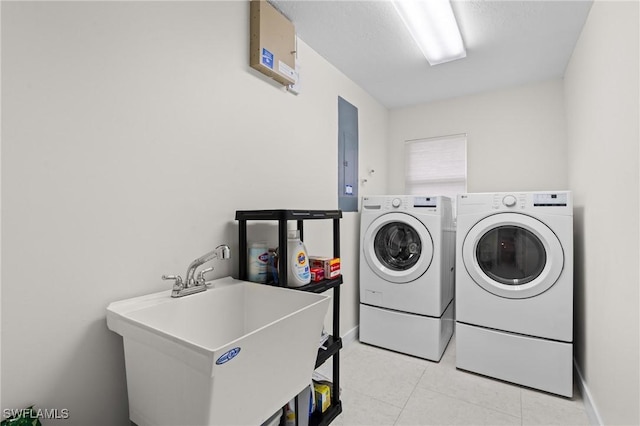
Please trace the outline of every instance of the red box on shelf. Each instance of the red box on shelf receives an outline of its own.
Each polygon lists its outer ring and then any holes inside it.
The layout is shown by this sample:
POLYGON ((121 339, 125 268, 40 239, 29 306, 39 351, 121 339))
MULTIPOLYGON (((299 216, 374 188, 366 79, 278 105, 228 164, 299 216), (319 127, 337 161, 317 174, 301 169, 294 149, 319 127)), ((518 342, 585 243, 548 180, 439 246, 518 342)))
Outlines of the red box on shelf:
POLYGON ((315 282, 322 281, 324 278, 324 270, 321 268, 313 267, 310 269, 311 277, 311 281, 315 282))
POLYGON ((332 279, 338 277, 340 274, 340 258, 334 258, 313 256, 309 256, 309 259, 311 268, 320 268, 324 270, 324 279, 332 279))

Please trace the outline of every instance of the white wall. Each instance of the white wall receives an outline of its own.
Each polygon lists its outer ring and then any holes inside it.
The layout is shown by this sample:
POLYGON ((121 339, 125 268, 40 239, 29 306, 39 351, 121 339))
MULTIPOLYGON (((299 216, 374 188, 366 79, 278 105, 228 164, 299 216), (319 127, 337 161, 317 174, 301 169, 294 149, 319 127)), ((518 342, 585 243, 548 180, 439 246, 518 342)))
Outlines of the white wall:
POLYGON ((576 360, 592 398, 592 402, 603 424, 639 424, 640 379, 639 324, 639 189, 639 119, 640 113, 639 98, 639 24, 640 20, 638 2, 619 2, 595 1, 565 74, 565 84, 569 161, 569 185, 574 194, 575 214, 575 287, 576 299, 575 320, 576 360))
POLYGON ((549 190, 567 189, 567 158, 562 85, 562 81, 555 80, 530 85, 447 100, 391 111, 389 128, 390 136, 388 169, 390 173, 389 182, 391 192, 404 193, 404 141, 463 133, 467 133, 467 191, 474 192, 549 190))
MULTIPOLYGON (((386 159, 387 111, 301 41, 299 45, 302 74, 302 94, 296 98, 248 66, 249 2, 19 2, 2 4, 2 408, 18 408, 34 403, 41 408, 69 409, 71 425, 126 424, 128 416, 121 338, 105 328, 105 309, 109 302, 170 288, 160 277, 164 273, 182 274, 191 260, 225 241, 237 250, 235 210, 279 208, 337 209, 337 99, 340 95, 360 109, 360 168, 375 167, 377 176, 361 189, 361 194, 386 192, 386 159)), ((357 325, 357 284, 358 214, 347 212, 342 222, 343 298, 342 333, 357 325)), ((330 221, 325 228, 312 226, 305 234, 311 252, 330 254, 330 221)), ((217 277, 237 271, 237 261, 215 264, 217 277)))

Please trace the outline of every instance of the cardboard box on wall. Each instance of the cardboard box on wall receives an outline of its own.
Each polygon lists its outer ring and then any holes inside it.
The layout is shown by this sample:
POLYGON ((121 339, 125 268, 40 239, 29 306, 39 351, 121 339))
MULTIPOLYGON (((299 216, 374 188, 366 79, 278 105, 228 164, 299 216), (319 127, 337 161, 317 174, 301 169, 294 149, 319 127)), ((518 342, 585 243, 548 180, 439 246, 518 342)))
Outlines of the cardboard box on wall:
POLYGON ((251 0, 250 5, 250 66, 286 86, 295 83, 295 56, 296 42, 295 27, 289 20, 265 0, 251 0))

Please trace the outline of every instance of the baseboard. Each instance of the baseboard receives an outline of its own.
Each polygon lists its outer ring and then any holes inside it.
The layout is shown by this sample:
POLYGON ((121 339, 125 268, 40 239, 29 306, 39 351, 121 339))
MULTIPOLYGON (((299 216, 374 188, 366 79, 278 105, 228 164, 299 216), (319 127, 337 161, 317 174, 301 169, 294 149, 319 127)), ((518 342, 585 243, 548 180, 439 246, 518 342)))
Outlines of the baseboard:
POLYGON ((359 330, 359 326, 355 326, 355 327, 345 333, 342 337, 343 348, 347 348, 349 345, 358 340, 359 330))
POLYGON ((576 372, 579 386, 585 408, 585 411, 588 417, 590 424, 594 426, 600 426, 604 424, 599 414, 591 394, 586 383, 578 365, 574 357, 574 368, 576 372))

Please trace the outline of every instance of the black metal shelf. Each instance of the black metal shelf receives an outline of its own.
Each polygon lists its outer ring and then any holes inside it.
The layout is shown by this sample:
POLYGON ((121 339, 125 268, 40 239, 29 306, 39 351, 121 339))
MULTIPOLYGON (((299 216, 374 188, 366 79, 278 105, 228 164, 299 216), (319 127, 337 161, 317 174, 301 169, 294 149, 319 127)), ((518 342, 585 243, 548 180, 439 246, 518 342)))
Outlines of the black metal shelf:
MULTIPOLYGON (((331 289, 342 284, 343 282, 341 275, 335 278, 324 280, 316 282, 312 282, 303 286, 297 287, 286 287, 293 290, 309 292, 319 294, 331 289)), ((275 282, 268 282, 267 285, 275 286, 280 287, 281 285, 275 282)))
POLYGON ((319 348, 315 368, 319 367, 330 358, 334 355, 338 353, 341 348, 343 347, 341 337, 336 338, 333 336, 329 336, 329 337, 325 344, 327 349, 319 348))
MULTIPOLYGON (((282 286, 286 283, 288 274, 287 265, 287 221, 296 220, 300 236, 300 240, 304 242, 303 231, 303 221, 308 220, 332 220, 333 226, 333 257, 340 258, 340 220, 342 216, 342 210, 238 210, 235 217, 238 222, 239 242, 239 279, 248 280, 247 221, 262 221, 269 220, 278 221, 278 244, 279 250, 278 273, 278 284, 274 283, 269 284, 282 286)), ((332 375, 334 391, 331 395, 331 406, 323 413, 315 412, 309 419, 309 426, 327 426, 342 412, 342 406, 339 396, 340 383, 339 372, 340 359, 339 354, 342 344, 339 325, 340 315, 340 287, 343 282, 342 275, 335 278, 316 282, 292 289, 315 293, 321 293, 333 289, 333 330, 326 343, 327 350, 319 348, 315 368, 319 367, 330 358, 333 358, 332 375)))
POLYGON ((336 404, 332 403, 325 412, 321 413, 315 412, 312 415, 309 419, 309 426, 325 426, 330 424, 338 415, 342 413, 342 405, 340 400, 336 404))
POLYGON ((300 287, 294 288, 295 290, 316 293, 322 293, 326 291, 342 284, 343 282, 341 274, 340 276, 332 279, 323 280, 318 282, 312 282, 306 285, 300 287))
POLYGON ((342 210, 240 210, 236 212, 235 220, 301 220, 324 219, 338 219, 342 218, 342 210))

